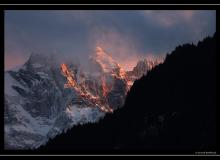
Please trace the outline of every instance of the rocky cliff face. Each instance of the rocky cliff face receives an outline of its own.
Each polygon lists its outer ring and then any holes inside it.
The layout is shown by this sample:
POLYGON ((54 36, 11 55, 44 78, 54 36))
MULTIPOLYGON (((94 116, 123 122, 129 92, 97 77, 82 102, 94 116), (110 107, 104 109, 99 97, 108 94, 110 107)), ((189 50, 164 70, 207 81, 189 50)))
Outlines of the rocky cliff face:
POLYGON ((48 141, 48 139, 52 138, 61 133, 66 131, 74 125, 97 122, 101 118, 107 113, 111 113, 115 110, 123 106, 126 95, 133 81, 145 73, 149 68, 148 61, 139 62, 132 72, 128 73, 109 55, 101 48, 97 47, 95 53, 89 59, 88 67, 83 67, 73 63, 66 63, 60 64, 55 56, 53 55, 46 56, 38 54, 32 54, 29 59, 21 68, 16 71, 9 71, 5 72, 5 112, 4 116, 5 122, 5 149, 32 149, 37 148, 48 141))
POLYGON ((66 64, 73 75, 80 89, 80 93, 76 87, 70 88, 65 88, 64 86, 67 82, 67 78, 63 76, 60 68, 60 64, 56 63, 56 58, 51 55, 49 56, 45 56, 37 54, 32 54, 28 61, 19 69, 16 71, 9 71, 5 72, 5 112, 4 116, 5 122, 5 149, 33 149, 47 142, 47 140, 66 130, 74 125, 97 121, 106 114, 100 108, 106 109, 107 108, 116 109, 122 106, 128 89, 125 78, 124 78, 122 73, 123 69, 108 55, 100 48, 97 48, 97 52, 90 58, 90 62, 93 63, 93 72, 85 70, 74 64, 70 63, 66 64), (95 97, 99 100, 92 101, 91 97, 95 97), (86 96, 81 95, 89 95, 90 97, 86 96))
POLYGON ((137 65, 134 67, 132 71, 128 71, 127 73, 128 81, 132 82, 131 83, 130 85, 132 85, 135 80, 140 78, 144 75, 146 75, 148 71, 149 71, 157 65, 163 62, 161 61, 163 60, 149 60, 146 59, 138 61, 137 65))

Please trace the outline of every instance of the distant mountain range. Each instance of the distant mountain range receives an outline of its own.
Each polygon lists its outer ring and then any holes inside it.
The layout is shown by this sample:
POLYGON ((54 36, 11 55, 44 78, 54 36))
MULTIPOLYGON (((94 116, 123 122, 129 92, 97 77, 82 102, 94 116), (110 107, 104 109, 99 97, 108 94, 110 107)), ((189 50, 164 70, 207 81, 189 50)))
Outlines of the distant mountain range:
MULTIPOLYGON (((89 150, 95 153, 102 152, 109 153, 109 150, 122 153, 132 153, 133 150, 137 153, 147 153, 151 154, 160 153, 168 153, 178 152, 176 153, 188 152, 192 154, 205 151, 216 152, 216 104, 216 49, 216 34, 212 37, 208 37, 201 41, 197 45, 191 44, 186 44, 176 47, 174 51, 166 56, 165 61, 155 67, 139 79, 134 82, 127 94, 125 102, 123 107, 117 110, 112 114, 107 114, 99 123, 87 124, 80 126, 75 126, 67 132, 57 136, 45 145, 40 147, 38 151, 53 150, 60 150, 71 151, 71 153, 85 153, 89 150)), ((143 62, 138 65, 142 69, 143 62)))
POLYGON ((88 67, 83 67, 78 64, 72 63, 67 63, 59 64, 56 56, 52 55, 32 54, 26 63, 22 67, 12 71, 5 71, 5 112, 4 116, 5 124, 4 128, 5 138, 5 149, 32 149, 37 148, 48 141, 49 138, 52 138, 61 133, 66 131, 74 125, 97 122, 99 119, 104 117, 106 112, 112 113, 115 110, 123 106, 126 95, 129 89, 135 80, 147 73, 150 67, 151 68, 158 63, 153 62, 149 63, 144 63, 140 66, 141 60, 134 69, 134 70, 128 73, 108 54, 100 47, 97 47, 95 53, 89 59, 88 67))

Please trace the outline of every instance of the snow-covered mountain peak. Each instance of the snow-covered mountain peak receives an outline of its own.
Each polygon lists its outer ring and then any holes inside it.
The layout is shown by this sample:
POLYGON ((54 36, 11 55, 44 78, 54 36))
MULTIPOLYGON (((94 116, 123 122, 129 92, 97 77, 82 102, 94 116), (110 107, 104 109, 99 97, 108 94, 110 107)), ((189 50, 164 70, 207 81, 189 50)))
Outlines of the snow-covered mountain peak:
POLYGON ((95 53, 90 57, 88 65, 82 66, 82 64, 75 64, 73 60, 70 57, 67 61, 52 54, 32 54, 26 63, 17 70, 5 72, 5 110, 4 114, 5 126, 5 149, 34 149, 47 142, 49 138, 52 138, 75 125, 91 122, 96 122, 106 114, 104 113, 113 113, 113 111, 123 106, 129 88, 138 77, 147 70, 145 65, 144 69, 141 64, 132 71, 128 73, 107 53, 100 47, 96 47, 95 53))
POLYGON ((41 63, 48 59, 49 57, 50 56, 38 53, 32 53, 30 56, 28 61, 31 63, 37 62, 41 63))
POLYGON ((101 47, 97 46, 96 49, 96 53, 99 54, 103 54, 104 52, 104 51, 101 47))
POLYGON ((103 72, 112 72, 112 70, 119 67, 118 63, 107 53, 100 47, 96 47, 96 51, 94 55, 92 55, 90 59, 98 64, 100 68, 101 68, 103 72))
POLYGON ((137 79, 138 79, 144 75, 147 74, 148 70, 149 71, 157 65, 163 62, 161 61, 163 60, 157 60, 149 59, 151 60, 147 59, 142 59, 144 60, 139 60, 137 63, 137 64, 133 69, 132 71, 128 71, 127 73, 129 78, 132 82, 137 79))

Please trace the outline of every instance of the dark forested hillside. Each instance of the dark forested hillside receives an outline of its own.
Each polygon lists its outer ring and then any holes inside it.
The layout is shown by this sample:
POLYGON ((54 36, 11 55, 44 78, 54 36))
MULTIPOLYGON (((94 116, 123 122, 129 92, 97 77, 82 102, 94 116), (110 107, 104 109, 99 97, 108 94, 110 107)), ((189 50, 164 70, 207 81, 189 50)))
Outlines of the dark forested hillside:
POLYGON ((171 53, 167 55, 164 63, 157 66, 145 76, 135 82, 128 94, 123 108, 119 109, 112 114, 108 114, 98 123, 74 127, 66 133, 59 135, 38 150, 57 149, 80 150, 84 149, 97 150, 112 149, 119 150, 138 149, 146 152, 153 153, 162 151, 215 151, 216 145, 216 34, 212 37, 207 37, 196 45, 192 44, 186 44, 179 46, 171 53))

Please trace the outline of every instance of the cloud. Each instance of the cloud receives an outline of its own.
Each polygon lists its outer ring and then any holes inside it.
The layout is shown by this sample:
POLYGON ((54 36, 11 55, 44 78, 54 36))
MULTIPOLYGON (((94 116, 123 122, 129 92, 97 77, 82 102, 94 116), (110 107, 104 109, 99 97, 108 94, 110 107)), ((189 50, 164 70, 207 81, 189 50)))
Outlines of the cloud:
POLYGON ((137 11, 133 10, 129 11, 123 10, 73 10, 63 10, 21 11, 23 10, 13 11, 5 11, 5 54, 25 57, 22 59, 24 59, 33 52, 48 54, 55 51, 63 57, 67 57, 70 59, 76 57, 82 60, 87 58, 93 53, 96 46, 99 45, 112 55, 114 59, 118 61, 127 68, 132 68, 137 60, 150 55, 156 57, 171 51, 178 45, 188 42, 189 43, 195 42, 205 37, 214 33, 216 29, 215 18, 215 11, 205 11, 201 10, 197 11, 186 10, 174 11, 157 10, 149 11, 137 11))
POLYGON ((101 47, 110 55, 126 70, 130 70, 136 65, 138 60, 141 59, 141 54, 138 54, 139 50, 138 51, 137 43, 130 38, 129 35, 122 34, 114 30, 109 29, 105 30, 100 30, 100 27, 99 29, 95 29, 91 32, 90 37, 90 41, 91 47, 95 49, 97 45, 101 47))
POLYGON ((147 19, 145 20, 150 20, 150 21, 155 23, 161 26, 166 27, 171 27, 176 25, 180 23, 190 23, 193 18, 195 11, 189 10, 178 11, 172 10, 159 10, 157 11, 140 11, 144 16, 147 19))
POLYGON ((15 52, 11 52, 6 54, 5 55, 4 59, 5 57, 4 63, 5 63, 4 67, 6 68, 3 68, 7 71, 8 70, 16 69, 16 67, 20 66, 26 62, 28 58, 28 57, 18 51, 13 51, 15 52))

